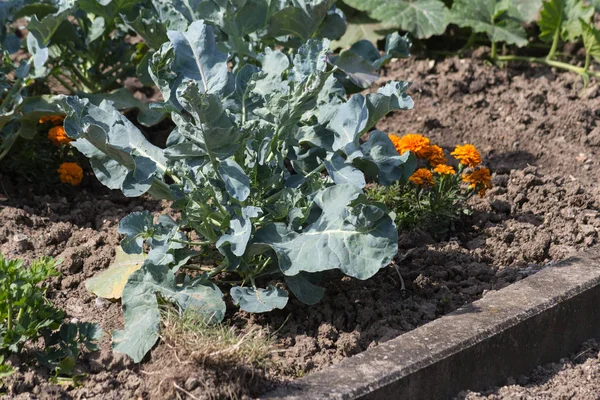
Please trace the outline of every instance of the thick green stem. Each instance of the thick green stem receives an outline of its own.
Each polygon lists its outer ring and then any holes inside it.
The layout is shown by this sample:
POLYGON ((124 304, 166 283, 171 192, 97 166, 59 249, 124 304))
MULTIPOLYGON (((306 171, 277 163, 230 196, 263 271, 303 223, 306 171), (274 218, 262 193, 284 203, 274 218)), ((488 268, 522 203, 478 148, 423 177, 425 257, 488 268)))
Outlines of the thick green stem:
POLYGON ((500 61, 523 61, 531 63, 535 63, 545 65, 570 71, 575 72, 581 75, 585 75, 597 77, 600 77, 600 72, 587 71, 586 68, 579 67, 566 63, 547 59, 547 58, 528 57, 518 56, 499 56, 496 58, 500 61))
POLYGON ((586 73, 588 72, 591 61, 591 56, 589 52, 586 52, 586 57, 584 67, 583 67, 586 73))
POLYGON ((497 59, 497 42, 492 42, 491 47, 491 51, 490 58, 493 60, 491 61, 496 61, 497 59))
POLYGON ((546 58, 549 60, 551 60, 555 57, 558 46, 560 39, 560 26, 556 31, 554 35, 552 45, 550 50, 546 58))
POLYGON ((172 242, 179 243, 191 246, 204 246, 212 244, 210 241, 202 241, 198 242, 181 240, 177 239, 171 239, 170 241, 172 242))
POLYGON ((220 265, 209 274, 208 277, 209 279, 217 275, 226 269, 228 265, 225 263, 223 263, 220 265))

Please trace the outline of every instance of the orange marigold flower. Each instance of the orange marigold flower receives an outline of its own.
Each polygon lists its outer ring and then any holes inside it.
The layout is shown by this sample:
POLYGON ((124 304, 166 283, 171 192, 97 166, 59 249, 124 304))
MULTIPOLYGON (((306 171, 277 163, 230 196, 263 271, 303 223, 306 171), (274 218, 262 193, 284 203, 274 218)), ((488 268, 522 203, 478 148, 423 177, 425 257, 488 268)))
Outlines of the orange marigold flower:
POLYGON ((40 118, 38 122, 41 124, 44 124, 48 122, 55 126, 62 125, 65 118, 64 116, 58 115, 53 115, 49 116, 44 116, 40 118))
POLYGON ((443 164, 437 164, 433 171, 439 174, 444 175, 453 175, 456 173, 454 168, 451 166, 443 164))
POLYGON ((83 177, 83 171, 81 167, 77 163, 73 162, 63 162, 57 171, 59 173, 59 177, 62 182, 71 184, 73 186, 79 185, 83 177))
POLYGON ((451 153, 455 158, 459 160, 461 164, 473 168, 477 166, 481 163, 481 156, 475 146, 471 144, 467 144, 463 145, 460 145, 455 148, 454 152, 451 153))
POLYGON ((48 133, 48 137, 57 147, 61 144, 67 144, 71 142, 71 139, 67 136, 65 131, 63 127, 61 126, 56 126, 52 128, 51 128, 48 133))
POLYGON ((422 135, 418 134, 408 134, 401 137, 398 137, 394 135, 388 135, 392 141, 398 153, 402 154, 407 151, 413 152, 417 157, 421 158, 425 157, 429 148, 430 140, 422 135))
POLYGON ((491 177, 491 171, 487 168, 483 167, 469 173, 463 174, 462 178, 463 182, 469 183, 469 189, 475 189, 479 188, 478 194, 481 198, 485 194, 486 190, 492 188, 491 177))
POLYGON ((414 184, 422 186, 423 185, 433 185, 433 176, 430 170, 425 168, 419 168, 421 169, 417 169, 409 179, 409 181, 413 182, 414 184))
POLYGON ((425 157, 426 157, 430 165, 434 167, 441 164, 446 164, 447 160, 445 156, 442 148, 436 145, 430 145, 426 151, 425 157))

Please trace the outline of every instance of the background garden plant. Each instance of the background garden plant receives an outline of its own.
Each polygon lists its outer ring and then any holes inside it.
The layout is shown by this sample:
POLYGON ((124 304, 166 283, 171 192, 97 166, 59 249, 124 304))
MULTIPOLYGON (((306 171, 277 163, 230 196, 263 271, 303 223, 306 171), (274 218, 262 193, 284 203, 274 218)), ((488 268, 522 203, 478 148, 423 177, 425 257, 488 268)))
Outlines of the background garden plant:
POLYGON ((64 312, 54 307, 46 297, 47 279, 58 274, 55 268, 57 262, 47 257, 36 260, 26 267, 22 260, 6 260, 0 253, 0 376, 7 376, 13 372, 14 368, 3 362, 12 354, 21 353, 26 346, 33 346, 41 338, 44 342, 44 349, 37 354, 39 362, 55 373, 56 378, 63 376, 72 377, 77 374, 75 364, 82 349, 93 351, 97 349, 96 343, 102 333, 96 324, 81 322, 64 322, 65 316, 64 312))
MULTIPOLYGON (((378 23, 368 22, 363 32, 372 33, 370 39, 383 38, 383 32, 399 29, 408 32, 416 38, 424 39, 445 34, 449 28, 455 26, 459 28, 459 32, 453 32, 453 36, 459 36, 462 30, 470 33, 464 42, 463 50, 472 46, 476 43, 484 43, 479 38, 483 33, 491 45, 490 60, 497 64, 514 61, 542 64, 575 72, 582 76, 586 84, 591 76, 598 77, 598 72, 591 69, 591 60, 600 58, 599 50, 600 31, 593 25, 594 12, 600 8, 600 3, 581 0, 455 0, 451 1, 433 0, 400 1, 390 2, 383 0, 362 1, 358 0, 344 0, 344 4, 366 13, 378 23), (586 53, 585 62, 581 65, 572 65, 567 57, 559 56, 560 43, 582 43, 586 53), (518 54, 499 54, 499 47, 504 45, 530 48, 538 53, 539 46, 547 48, 547 55, 543 57, 518 54)), ((361 25, 359 13, 357 24, 361 25)))

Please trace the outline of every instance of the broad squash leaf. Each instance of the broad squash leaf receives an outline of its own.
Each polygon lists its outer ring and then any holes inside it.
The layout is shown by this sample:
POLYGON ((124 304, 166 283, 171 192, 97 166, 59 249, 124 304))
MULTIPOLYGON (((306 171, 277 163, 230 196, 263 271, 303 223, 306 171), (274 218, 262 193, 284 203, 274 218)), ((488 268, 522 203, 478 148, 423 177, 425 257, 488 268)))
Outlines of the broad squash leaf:
POLYGON ((367 40, 373 43, 376 43, 380 40, 384 39, 389 32, 394 29, 384 28, 382 24, 378 22, 372 22, 370 23, 348 23, 347 25, 345 34, 339 39, 331 42, 330 47, 333 51, 339 48, 343 49, 347 49, 353 44, 361 40, 367 40))
POLYGON ((506 9, 509 16, 517 19, 523 22, 530 22, 534 20, 538 17, 543 0, 502 0, 506 5, 506 9))
POLYGON ((599 62, 600 62, 600 30, 596 29, 593 25, 587 23, 583 20, 581 20, 583 31, 583 40, 585 49, 587 54, 588 54, 599 62))
POLYGON ((277 37, 287 35, 295 36, 305 42, 312 37, 314 33, 324 20, 335 0, 314 0, 310 1, 294 1, 295 6, 282 9, 272 15, 268 27, 268 34, 273 37, 277 37))
POLYGON ((508 44, 514 44, 520 47, 525 46, 528 42, 525 30, 521 26, 520 21, 505 14, 508 5, 506 2, 497 0, 455 0, 451 11, 452 15, 452 22, 461 27, 469 27, 476 32, 486 33, 491 42, 504 42, 508 44))
POLYGON ((585 23, 589 23, 594 13, 594 8, 580 0, 548 0, 543 2, 541 17, 538 23, 540 30, 540 39, 551 42, 558 31, 563 40, 568 41, 576 41, 582 34, 582 29, 580 19, 583 19, 585 23))
POLYGON ((448 24, 449 12, 443 1, 437 0, 397 0, 393 1, 385 0, 344 0, 345 3, 354 8, 363 11, 367 11, 370 17, 382 22, 382 25, 386 28, 394 28, 403 30, 409 32, 419 39, 423 39, 428 38, 434 35, 440 35, 445 31, 448 24))

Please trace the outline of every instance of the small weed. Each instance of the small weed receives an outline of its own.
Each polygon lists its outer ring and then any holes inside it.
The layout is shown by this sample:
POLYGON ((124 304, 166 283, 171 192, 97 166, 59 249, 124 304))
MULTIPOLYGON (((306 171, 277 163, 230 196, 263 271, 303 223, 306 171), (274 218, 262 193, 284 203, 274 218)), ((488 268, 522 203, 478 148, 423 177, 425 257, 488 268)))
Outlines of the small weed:
POLYGON ((167 307, 162 309, 162 320, 163 326, 160 334, 165 342, 188 353, 197 360, 207 360, 230 363, 251 364, 255 367, 262 368, 271 362, 271 354, 273 345, 271 336, 263 330, 255 327, 251 328, 246 333, 239 331, 235 326, 228 326, 220 323, 214 324, 209 322, 199 314, 189 311, 181 313, 171 307, 167 307))

